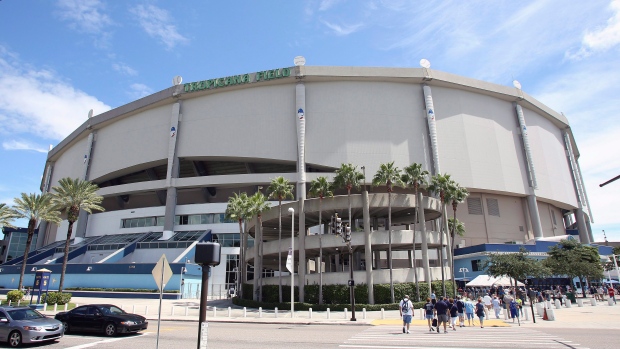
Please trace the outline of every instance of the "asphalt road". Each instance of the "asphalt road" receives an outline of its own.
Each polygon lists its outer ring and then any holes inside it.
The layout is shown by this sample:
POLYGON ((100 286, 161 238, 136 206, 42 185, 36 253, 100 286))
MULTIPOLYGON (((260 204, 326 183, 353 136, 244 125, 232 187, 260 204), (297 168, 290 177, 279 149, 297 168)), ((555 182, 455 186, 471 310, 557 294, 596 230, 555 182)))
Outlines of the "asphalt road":
MULTIPOLYGON (((447 334, 430 332, 424 327, 412 327, 412 334, 403 334, 401 326, 306 325, 286 324, 226 323, 209 322, 207 346, 212 349, 225 348, 293 348, 297 349, 332 348, 374 348, 381 349, 410 348, 418 349, 435 348, 494 348, 529 349, 534 348, 557 349, 598 349, 617 348, 617 333, 613 330, 573 329, 536 329, 520 327, 488 328, 460 328, 447 334)), ((109 338, 102 335, 84 335, 70 334, 56 342, 28 346, 33 348, 68 349, 155 348, 157 324, 152 322, 148 331, 138 334, 109 338)), ((162 321, 158 347, 162 349, 195 348, 197 344, 198 330, 198 322, 170 322, 162 321)))

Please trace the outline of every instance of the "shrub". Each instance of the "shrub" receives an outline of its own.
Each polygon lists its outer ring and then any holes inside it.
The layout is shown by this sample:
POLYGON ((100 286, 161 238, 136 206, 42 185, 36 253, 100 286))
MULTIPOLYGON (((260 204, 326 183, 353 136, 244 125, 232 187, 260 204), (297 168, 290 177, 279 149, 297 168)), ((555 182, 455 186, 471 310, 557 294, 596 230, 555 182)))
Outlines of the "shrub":
POLYGON ((11 301, 12 303, 16 303, 21 300, 24 296, 24 294, 22 291, 16 290, 12 290, 7 293, 7 301, 11 301))
POLYGON ((48 292, 50 293, 44 294, 42 295, 41 300, 42 303, 53 304, 63 305, 69 303, 72 297, 72 294, 70 293, 48 292))

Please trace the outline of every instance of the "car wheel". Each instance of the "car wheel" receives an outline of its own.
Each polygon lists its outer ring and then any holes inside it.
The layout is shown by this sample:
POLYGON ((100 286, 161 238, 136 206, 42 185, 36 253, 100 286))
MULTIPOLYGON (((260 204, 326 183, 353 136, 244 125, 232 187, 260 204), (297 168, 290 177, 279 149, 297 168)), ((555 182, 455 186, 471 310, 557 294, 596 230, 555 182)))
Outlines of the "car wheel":
POLYGON ((108 336, 115 336, 117 333, 116 325, 113 323, 107 323, 105 327, 105 335, 108 336))
POLYGON ((70 332, 70 327, 68 323, 63 321, 62 323, 63 327, 63 334, 66 334, 70 332))
POLYGON ((14 331, 9 334, 8 343, 10 347, 19 347, 22 343, 22 336, 20 332, 18 331, 14 331))

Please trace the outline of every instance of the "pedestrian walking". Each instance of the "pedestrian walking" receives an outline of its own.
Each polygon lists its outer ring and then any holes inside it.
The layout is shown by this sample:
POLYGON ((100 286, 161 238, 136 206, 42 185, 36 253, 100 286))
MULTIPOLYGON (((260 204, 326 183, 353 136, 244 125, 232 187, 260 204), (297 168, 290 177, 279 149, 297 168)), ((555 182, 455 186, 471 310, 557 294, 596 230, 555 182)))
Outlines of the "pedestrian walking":
POLYGON ((427 321, 429 328, 429 332, 433 332, 432 320, 434 316, 434 310, 435 306, 432 302, 430 297, 427 297, 427 302, 424 307, 425 313, 425 317, 427 321))
POLYGON ((483 301, 485 309, 485 314, 488 316, 486 317, 490 317, 489 315, 492 308, 492 297, 495 297, 495 295, 485 294, 482 299, 483 299, 483 301))
POLYGON ((461 296, 457 296, 456 307, 457 305, 457 313, 459 320, 459 327, 464 327, 465 325, 464 316, 464 312, 465 304, 461 296))
POLYGON ((608 294, 609 298, 613 299, 615 305, 616 303, 617 305, 615 297, 615 292, 613 287, 611 286, 609 286, 608 290, 608 294))
POLYGON ((468 322, 468 326, 472 327, 472 320, 474 320, 475 305, 473 301, 469 300, 465 302, 465 312, 468 322))
POLYGON ((513 323, 515 322, 515 318, 518 318, 519 316, 517 305, 517 301, 513 300, 508 305, 513 323))
POLYGON ((399 309, 401 317, 403 321, 403 333, 409 334, 410 325, 414 314, 413 309, 413 305, 408 296, 406 294, 399 304, 399 309))
POLYGON ((478 316, 480 323, 481 328, 484 328, 483 323, 485 315, 484 306, 482 303, 482 299, 480 298, 478 298, 478 302, 476 305, 476 315, 478 316))
POLYGON ((455 300, 451 298, 450 300, 449 298, 449 304, 450 322, 450 326, 455 332, 456 330, 456 321, 458 318, 458 308, 457 308, 455 300))
POLYGON ((495 313, 496 318, 499 319, 500 317, 500 310, 501 312, 500 302, 496 295, 494 296, 492 300, 492 306, 495 313))
POLYGON ((443 322, 444 332, 445 333, 447 333, 447 326, 449 315, 449 311, 448 304, 444 301, 444 297, 440 296, 438 301, 436 302, 435 307, 435 312, 437 316, 437 332, 439 335, 441 325, 443 322))

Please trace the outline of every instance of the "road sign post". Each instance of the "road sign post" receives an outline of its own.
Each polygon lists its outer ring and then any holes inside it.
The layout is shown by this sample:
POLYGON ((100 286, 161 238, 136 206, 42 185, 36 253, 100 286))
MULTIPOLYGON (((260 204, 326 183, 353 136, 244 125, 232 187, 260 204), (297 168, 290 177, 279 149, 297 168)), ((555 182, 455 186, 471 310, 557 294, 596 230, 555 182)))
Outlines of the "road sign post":
POLYGON ((161 312, 163 293, 166 283, 169 281, 173 274, 169 264, 167 261, 165 254, 163 254, 152 270, 152 274, 156 283, 160 293, 159 302, 158 317, 157 332, 156 345, 156 349, 158 348, 160 330, 161 312))

